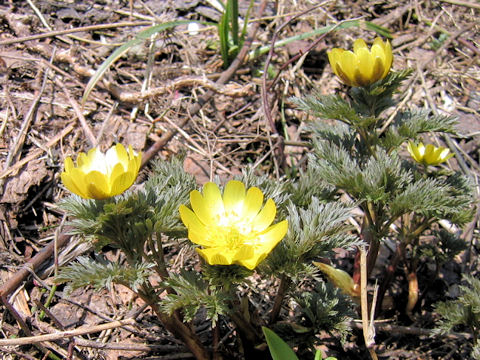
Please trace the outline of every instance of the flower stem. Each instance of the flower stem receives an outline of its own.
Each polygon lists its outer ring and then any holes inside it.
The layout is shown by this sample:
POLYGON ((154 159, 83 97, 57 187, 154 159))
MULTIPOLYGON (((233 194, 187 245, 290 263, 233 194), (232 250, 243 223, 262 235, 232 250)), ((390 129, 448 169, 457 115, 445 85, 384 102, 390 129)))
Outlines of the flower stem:
POLYGON ((208 352, 201 342, 199 338, 195 332, 181 321, 176 313, 168 315, 162 311, 159 305, 156 301, 157 295, 152 287, 148 284, 144 284, 141 289, 137 293, 152 309, 167 330, 183 341, 183 342, 192 353, 197 360, 210 360, 211 358, 208 352))
POLYGON ((275 322, 278 316, 281 309, 282 303, 288 289, 291 283, 291 279, 284 274, 282 274, 279 287, 277 293, 275 297, 273 306, 271 312, 270 311, 269 323, 272 324, 275 322))

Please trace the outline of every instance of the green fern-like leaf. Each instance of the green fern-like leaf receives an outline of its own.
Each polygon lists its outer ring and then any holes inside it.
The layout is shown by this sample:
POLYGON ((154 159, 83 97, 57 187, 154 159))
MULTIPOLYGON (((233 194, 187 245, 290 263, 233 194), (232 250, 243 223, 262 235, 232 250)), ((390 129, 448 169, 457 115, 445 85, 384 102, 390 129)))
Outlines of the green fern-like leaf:
MULTIPOLYGON (((399 101, 393 98, 393 94, 397 91, 402 82, 412 73, 412 70, 408 69, 397 72, 392 71, 382 80, 367 88, 361 87, 354 87, 350 89, 350 92, 352 100, 352 108, 358 113, 364 116, 376 118, 386 109, 395 105, 399 101)), ((383 124, 377 124, 381 126, 383 124)))
POLYGON ((311 263, 315 258, 328 256, 330 251, 335 248, 348 248, 360 243, 359 239, 349 233, 349 227, 344 223, 351 215, 352 208, 339 203, 322 203, 314 197, 306 209, 295 207, 292 203, 288 208, 289 231, 285 237, 267 258, 266 264, 260 266, 261 269, 273 274, 284 273, 295 281, 301 280, 304 276, 309 275, 314 271, 311 263))
POLYGON ((476 336, 480 330, 480 280, 470 275, 464 275, 463 278, 465 285, 460 286, 460 295, 457 299, 444 302, 440 302, 435 305, 435 309, 441 318, 436 324, 435 332, 444 334, 459 328, 459 327, 472 332, 476 336))
POLYGON ((455 134, 456 118, 449 116, 431 114, 427 111, 423 110, 417 110, 400 113, 395 117, 393 122, 388 128, 385 134, 380 140, 381 145, 387 150, 396 148, 408 140, 417 140, 420 135, 424 133, 450 133, 455 134))
POLYGON ((168 294, 165 299, 161 301, 161 306, 164 312, 171 314, 177 310, 182 310, 186 321, 191 321, 201 307, 205 307, 207 318, 212 321, 213 327, 218 320, 219 315, 227 314, 229 310, 228 308, 227 301, 230 298, 222 291, 217 291, 215 288, 209 287, 208 282, 204 281, 198 273, 182 270, 181 274, 172 274, 169 279, 164 282, 164 285, 174 290, 174 293, 168 294))
MULTIPOLYGON (((310 291, 298 292, 293 297, 299 307, 300 315, 299 324, 306 328, 311 329, 315 335, 323 331, 338 335, 343 342, 349 332, 349 328, 348 323, 355 314, 353 311, 353 304, 350 299, 339 290, 327 283, 318 282, 314 289, 310 291)), ((315 339, 312 341, 319 341, 315 339)))
POLYGON ((439 231, 434 231, 433 233, 435 241, 420 245, 419 250, 422 256, 428 259, 435 259, 436 262, 441 265, 449 261, 462 251, 466 249, 467 245, 465 241, 456 234, 451 233, 443 229, 439 231))
POLYGON ((135 291, 143 284, 151 273, 150 269, 154 264, 140 263, 133 266, 123 266, 117 263, 111 262, 103 258, 98 257, 94 260, 88 257, 81 256, 73 263, 61 269, 55 280, 58 283, 67 283, 66 293, 81 287, 91 286, 98 290, 103 288, 110 289, 113 283, 117 283, 125 285, 135 291))

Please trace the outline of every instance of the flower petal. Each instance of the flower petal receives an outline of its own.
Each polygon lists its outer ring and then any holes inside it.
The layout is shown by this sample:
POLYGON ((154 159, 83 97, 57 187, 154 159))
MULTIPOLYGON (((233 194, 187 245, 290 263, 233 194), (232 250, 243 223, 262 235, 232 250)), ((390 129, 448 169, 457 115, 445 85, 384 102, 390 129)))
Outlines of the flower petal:
POLYGON ((385 51, 384 68, 384 73, 382 77, 383 78, 387 75, 391 68, 393 61, 393 57, 392 48, 390 43, 388 39, 385 44, 384 51, 385 51))
POLYGON ((85 175, 81 170, 77 168, 72 168, 68 173, 68 175, 71 180, 79 191, 80 192, 76 193, 76 194, 84 198, 91 198, 88 193, 87 184, 85 180, 85 175))
POLYGON ((427 144, 425 147, 425 153, 423 157, 424 162, 429 165, 433 165, 436 161, 436 156, 435 149, 434 145, 430 144, 427 144))
POLYGON ((204 246, 213 246, 216 244, 210 240, 207 229, 194 212, 184 205, 180 205, 179 210, 181 219, 184 224, 188 230, 188 237, 193 243, 204 246))
POLYGON ((363 39, 356 39, 354 43, 354 53, 357 54, 358 54, 359 51, 365 49, 368 51, 368 47, 366 43, 363 39))
POLYGON ((420 151, 420 149, 423 149, 423 145, 421 142, 418 146, 413 143, 414 142, 409 141, 408 146, 407 144, 407 149, 411 155, 414 160, 420 163, 421 161, 422 163, 423 155, 420 151))
POLYGON ((226 185, 224 190, 223 199, 224 208, 226 214, 234 214, 239 217, 243 213, 243 209, 245 197, 245 186, 242 182, 235 180, 230 180, 226 185))
POLYGON ((111 197, 110 192, 110 187, 106 177, 104 174, 98 171, 92 171, 85 175, 84 180, 86 184, 87 192, 89 197, 95 199, 105 199, 111 197))
POLYGON ((246 245, 248 244, 241 246, 235 253, 233 257, 233 260, 237 262, 238 261, 243 261, 252 258, 254 255, 254 247, 251 245, 246 245))
POLYGON ((208 211, 212 217, 219 217, 224 216, 224 207, 220 190, 216 184, 212 182, 207 182, 203 187, 203 197, 206 204, 208 204, 208 211))
POLYGON ((287 219, 273 225, 267 229, 264 233, 260 234, 257 239, 257 245, 258 243, 257 249, 262 252, 270 253, 277 244, 283 239, 286 234, 288 230, 288 223, 287 219))
MULTIPOLYGON (((110 194, 110 196, 113 196, 118 195, 122 193, 132 186, 136 178, 132 173, 126 172, 124 172, 113 178, 113 175, 110 179, 111 185, 110 194)), ((121 164, 117 164, 117 165, 121 167, 121 164)))
POLYGON ((372 76, 373 64, 373 60, 372 55, 366 46, 355 51, 357 56, 358 66, 358 71, 362 78, 362 83, 368 83, 372 76))
POLYGON ((345 51, 342 49, 335 48, 333 49, 327 53, 330 65, 331 65, 332 69, 337 76, 340 77, 339 73, 337 71, 337 67, 341 54, 345 51))
POLYGON ((384 77, 384 64, 380 57, 376 57, 372 65, 372 73, 370 79, 370 80, 372 84, 381 79, 384 77))
POLYGON ((212 214, 212 209, 209 203, 207 203, 201 193, 197 190, 193 190, 190 194, 190 201, 193 211, 201 222, 206 225, 215 225, 218 220, 215 213, 212 214))
POLYGON ((255 187, 251 187, 247 191, 243 207, 243 218, 245 222, 249 222, 257 215, 260 210, 263 203, 264 196, 262 192, 259 188, 255 187))
POLYGON ((233 264, 233 258, 232 254, 230 254, 222 252, 222 249, 216 248, 211 248, 201 249, 197 248, 196 250, 205 260, 208 264, 213 265, 229 265, 233 264))
POLYGON ((70 173, 64 172, 61 173, 61 178, 62 182, 67 189, 73 193, 80 196, 84 198, 86 198, 86 194, 85 194, 84 190, 78 187, 70 173))
POLYGON ((358 86, 355 82, 354 75, 356 70, 358 66, 358 61, 356 56, 353 52, 349 51, 344 51, 340 59, 339 60, 338 65, 340 66, 341 70, 348 79, 354 86, 358 86))
POLYGON ((279 242, 283 239, 288 230, 288 224, 287 219, 270 227, 265 233, 260 235, 257 240, 259 245, 256 246, 254 255, 250 258, 243 260, 240 264, 246 267, 251 270, 257 267, 259 263, 265 259, 279 242))
POLYGON ((264 207, 263 208, 252 221, 252 231, 261 232, 265 230, 273 221, 275 217, 276 213, 276 207, 274 202, 272 199, 268 199, 264 207))
POLYGON ((75 166, 71 157, 67 157, 64 161, 64 166, 65 172, 70 172, 73 168, 74 170, 75 166))

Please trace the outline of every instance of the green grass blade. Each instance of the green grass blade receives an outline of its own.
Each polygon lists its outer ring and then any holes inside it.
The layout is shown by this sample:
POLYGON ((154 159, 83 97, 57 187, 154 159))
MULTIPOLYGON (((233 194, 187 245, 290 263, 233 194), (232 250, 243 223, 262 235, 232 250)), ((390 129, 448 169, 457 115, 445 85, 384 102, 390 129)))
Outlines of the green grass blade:
MULTIPOLYGON (((309 38, 327 33, 331 31, 335 31, 352 27, 357 27, 361 26, 361 20, 348 20, 340 24, 323 27, 310 32, 308 32, 297 35, 275 42, 275 47, 279 47, 284 46, 292 42, 309 38)), ((267 53, 270 49, 270 45, 266 45, 256 49, 250 52, 248 59, 252 59, 267 53)))
POLYGON ((127 42, 116 49, 100 66, 95 73, 90 79, 86 86, 82 100, 82 104, 84 104, 89 95, 95 86, 105 73, 112 65, 116 61, 132 47, 148 39, 155 34, 180 25, 188 24, 195 21, 189 20, 181 20, 177 21, 168 22, 153 26, 147 29, 142 31, 135 36, 135 38, 127 42))
POLYGON ((239 39, 238 10, 238 0, 228 0, 227 5, 229 9, 230 28, 233 43, 235 46, 239 46, 239 39))
POLYGON ((386 28, 380 26, 368 21, 365 21, 365 27, 369 30, 376 32, 377 34, 389 39, 393 39, 393 38, 389 30, 386 28))
POLYGON ((243 47, 243 44, 247 35, 247 31, 249 19, 250 17, 250 13, 252 9, 254 4, 254 0, 250 0, 249 6, 246 13, 242 30, 240 37, 240 41, 239 46, 240 48, 243 47))
POLYGON ((264 334, 273 360, 298 360, 298 357, 296 355, 286 342, 284 341, 276 334, 271 330, 265 327, 261 327, 264 334))
POLYGON ((224 66, 225 67, 227 67, 229 63, 229 33, 228 28, 229 30, 227 12, 226 10, 222 15, 222 16, 218 25, 218 30, 220 45, 220 51, 224 66))

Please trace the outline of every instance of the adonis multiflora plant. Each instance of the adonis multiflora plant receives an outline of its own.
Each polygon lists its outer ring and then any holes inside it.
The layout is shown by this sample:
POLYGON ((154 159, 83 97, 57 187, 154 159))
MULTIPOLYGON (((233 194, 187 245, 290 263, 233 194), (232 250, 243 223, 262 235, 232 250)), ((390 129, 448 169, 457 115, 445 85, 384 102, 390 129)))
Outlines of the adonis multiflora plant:
MULTIPOLYGON (((439 259, 447 253, 450 260, 462 249, 461 240, 453 233, 439 227, 439 220, 447 220, 451 225, 462 226, 471 220, 473 208, 472 188, 468 178, 441 165, 453 156, 446 148, 423 143, 431 142, 431 135, 455 134, 455 121, 452 117, 433 114, 424 110, 400 110, 393 116, 392 111, 401 98, 397 93, 403 81, 410 75, 411 71, 403 70, 396 72, 390 70, 393 60, 391 44, 377 37, 370 49, 362 39, 354 41, 353 51, 334 49, 327 53, 334 72, 349 89, 347 96, 314 94, 301 98, 292 99, 303 109, 316 117, 309 125, 314 150, 310 156, 310 166, 316 169, 319 177, 330 186, 349 195, 363 211, 360 237, 368 244, 367 273, 371 274, 375 266, 380 246, 387 239, 394 243, 391 260, 386 269, 382 269, 377 306, 378 311, 397 268, 405 268, 405 278, 408 283, 408 298, 405 311, 411 317, 419 296, 419 289, 427 285, 418 283, 417 270, 424 248, 430 251, 431 259, 439 259)), ((351 280, 343 273, 335 273, 333 268, 323 266, 322 271, 335 283, 355 297, 360 275, 356 272, 351 280)), ((433 265, 443 263, 438 260, 433 265)))
POLYGON ((351 205, 330 202, 334 193, 327 187, 311 187, 317 182, 315 170, 309 170, 296 182, 274 180, 248 172, 223 184, 210 182, 198 187, 193 177, 183 171, 180 160, 157 163, 145 184, 135 189, 129 189, 138 173, 142 155, 117 144, 103 154, 98 148, 79 155, 75 163, 67 157, 62 180, 66 188, 75 193, 61 204, 69 215, 72 231, 95 244, 95 257, 84 256, 60 271, 57 281, 67 283, 67 290, 88 286, 98 289, 109 288, 114 282, 127 286, 149 305, 165 328, 185 343, 197 359, 209 359, 215 354, 238 354, 247 358, 262 358, 268 351, 261 326, 278 330, 294 343, 302 343, 301 352, 315 354, 313 346, 319 340, 316 336, 321 330, 345 336, 348 329, 345 321, 353 314, 350 299, 333 287, 314 279, 316 269, 311 262, 330 257, 333 248, 350 248, 359 243, 358 238, 350 234, 346 221, 351 215, 351 205), (172 240, 176 240, 178 247, 187 247, 190 255, 181 270, 175 272, 171 265, 175 260, 171 248, 172 240), (193 324, 194 319, 209 323, 211 334, 207 341, 198 335, 193 324), (118 262, 111 262, 101 254, 105 246, 119 249, 123 255, 118 262), (296 316, 287 316, 281 308, 294 300, 296 316), (226 335, 231 339, 218 344, 218 339, 226 335), (270 284, 259 289, 259 283, 270 284), (308 284, 303 291, 300 283, 308 284))

